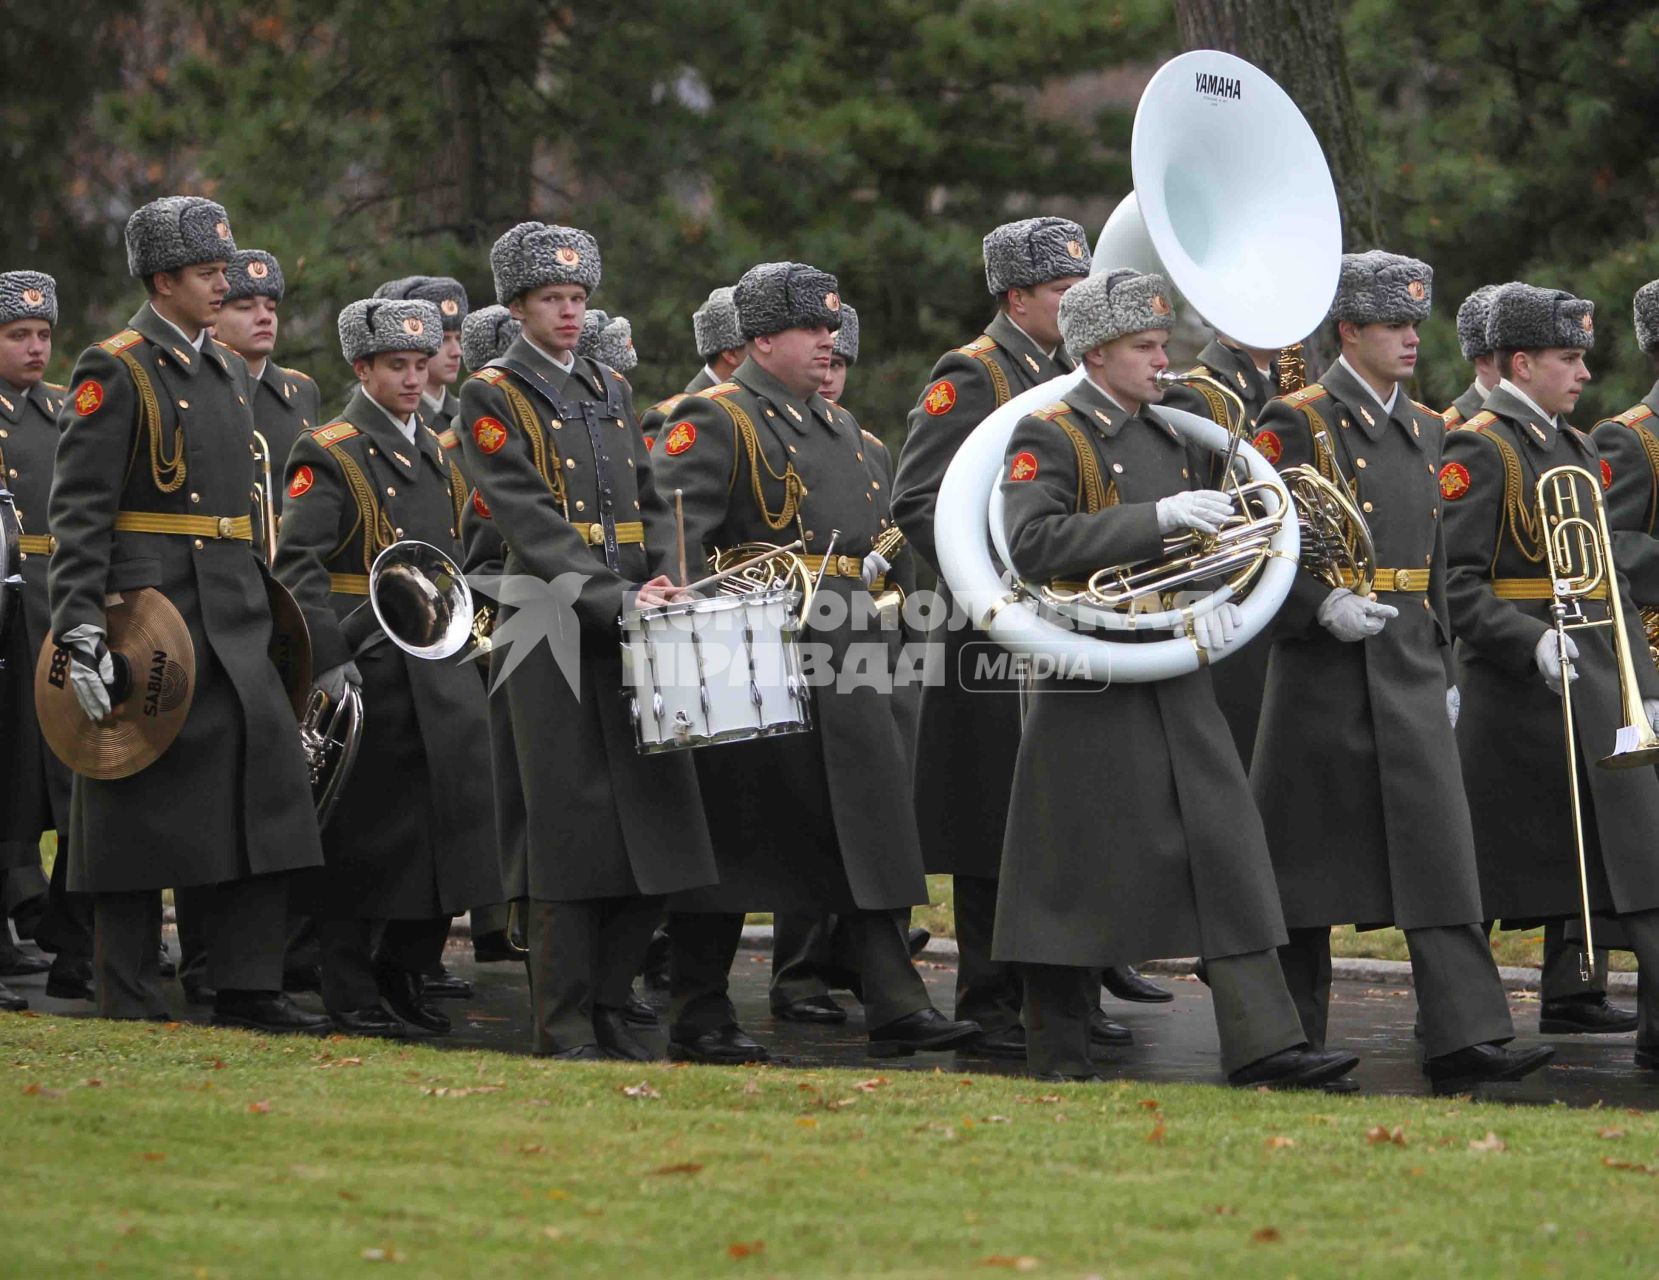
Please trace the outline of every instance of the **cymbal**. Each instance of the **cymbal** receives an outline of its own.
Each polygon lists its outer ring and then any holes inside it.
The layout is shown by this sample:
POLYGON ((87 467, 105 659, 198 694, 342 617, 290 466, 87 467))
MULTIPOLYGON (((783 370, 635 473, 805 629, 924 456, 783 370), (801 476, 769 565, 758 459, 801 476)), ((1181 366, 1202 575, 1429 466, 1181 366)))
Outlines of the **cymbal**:
POLYGON ((313 663, 308 627, 301 609, 291 593, 267 572, 264 579, 267 596, 271 609, 273 626, 267 652, 278 673, 297 719, 303 719, 313 686, 313 663))
POLYGON ((145 588, 121 594, 106 610, 107 643, 117 672, 110 715, 98 723, 89 720, 78 702, 68 677, 69 651, 52 644, 42 646, 35 679, 36 708, 42 735, 56 756, 77 775, 109 781, 137 774, 158 759, 175 740, 189 714, 196 682, 196 655, 183 617, 158 589, 145 588))

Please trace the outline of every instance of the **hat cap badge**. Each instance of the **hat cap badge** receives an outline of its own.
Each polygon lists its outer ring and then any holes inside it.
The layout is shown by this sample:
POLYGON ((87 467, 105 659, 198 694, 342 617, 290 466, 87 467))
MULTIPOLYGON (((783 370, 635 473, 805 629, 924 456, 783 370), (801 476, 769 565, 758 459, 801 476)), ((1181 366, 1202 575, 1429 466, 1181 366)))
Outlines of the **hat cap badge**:
POLYGON ((1069 256, 1075 260, 1081 260, 1084 256, 1083 248, 1077 239, 1070 239, 1066 245, 1066 251, 1069 256))
POLYGON ((1591 313, 1586 312, 1580 316, 1580 325, 1584 332, 1588 333, 1592 331, 1593 327, 1593 321, 1591 313))
POLYGON ((402 325, 406 333, 412 336, 421 334, 424 328, 423 321, 417 316, 408 316, 403 320, 402 325))
POLYGON ((1427 295, 1427 290, 1423 281, 1414 279, 1407 285, 1407 292, 1412 299, 1419 301, 1423 300, 1427 295))
POLYGON ((39 288, 29 288, 23 291, 22 296, 24 303, 30 306, 38 306, 42 304, 44 300, 44 294, 39 288))
POLYGON ((1169 314, 1171 307, 1166 298, 1160 294, 1154 294, 1151 299, 1149 304, 1154 314, 1161 316, 1169 314))
POLYGON ((446 298, 440 304, 440 309, 444 315, 455 316, 459 311, 459 304, 454 298, 446 298))
POLYGON ((581 260, 581 255, 577 250, 569 246, 561 246, 555 250, 555 258, 561 264, 568 267, 578 266, 581 260))
POLYGON ((841 306, 841 302, 836 292, 828 292, 824 298, 824 304, 827 309, 832 312, 840 311, 841 306))
POLYGON ((253 279, 265 279, 269 273, 269 268, 264 262, 256 260, 248 263, 248 274, 253 279))
POLYGON ((228 225, 225 221, 221 220, 215 223, 214 230, 217 237, 221 240, 228 240, 230 237, 230 231, 228 225))

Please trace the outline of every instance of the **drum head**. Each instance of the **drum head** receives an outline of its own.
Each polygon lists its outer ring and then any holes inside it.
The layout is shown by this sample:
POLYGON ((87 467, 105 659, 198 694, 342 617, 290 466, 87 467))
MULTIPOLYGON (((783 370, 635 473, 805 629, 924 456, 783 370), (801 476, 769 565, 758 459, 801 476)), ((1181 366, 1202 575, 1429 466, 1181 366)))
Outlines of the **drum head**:
POLYGON ((175 607, 158 590, 146 588, 124 594, 105 611, 109 631, 106 641, 124 684, 113 691, 111 714, 100 722, 90 721, 80 707, 68 675, 69 651, 52 644, 43 645, 38 659, 35 685, 36 707, 42 735, 56 756, 71 770, 85 777, 111 781, 136 774, 158 759, 175 740, 190 710, 196 679, 196 658, 188 629, 175 607))

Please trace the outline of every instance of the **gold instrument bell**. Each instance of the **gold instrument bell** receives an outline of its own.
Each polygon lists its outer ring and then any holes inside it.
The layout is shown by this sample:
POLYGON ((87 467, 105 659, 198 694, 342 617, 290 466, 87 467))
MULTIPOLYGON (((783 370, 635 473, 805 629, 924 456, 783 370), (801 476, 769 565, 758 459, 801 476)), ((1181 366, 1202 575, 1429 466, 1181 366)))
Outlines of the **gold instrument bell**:
POLYGON ((115 683, 111 690, 112 711, 103 721, 90 721, 76 698, 69 677, 70 650, 53 644, 41 647, 35 682, 36 709, 42 735, 56 756, 72 771, 85 777, 109 781, 135 775, 158 759, 174 741, 188 716, 196 683, 197 663, 191 638, 182 616, 159 590, 144 588, 113 597, 106 610, 107 644, 115 669, 115 683))

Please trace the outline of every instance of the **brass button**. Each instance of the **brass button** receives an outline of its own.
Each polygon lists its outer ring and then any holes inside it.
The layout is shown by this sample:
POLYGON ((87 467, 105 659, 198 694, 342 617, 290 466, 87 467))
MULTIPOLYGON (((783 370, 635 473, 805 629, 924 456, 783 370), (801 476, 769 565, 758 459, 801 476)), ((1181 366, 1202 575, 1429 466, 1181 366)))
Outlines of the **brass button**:
POLYGON ((1355 459, 1355 464, 1358 469, 1362 470, 1366 469, 1367 465, 1366 459, 1362 457, 1355 459))
POLYGON ((371 457, 377 456, 377 451, 375 447, 371 445, 368 449, 368 452, 371 457))
POLYGON ((633 500, 633 506, 636 511, 640 509, 640 504, 638 500, 633 500))
POLYGON ((7 430, 3 428, 0 428, 0 439, 8 438, 9 434, 7 430))
POLYGON ((585 503, 581 500, 577 500, 575 504, 576 511, 585 511, 585 503))
POLYGON ((886 517, 880 518, 880 523, 881 527, 885 528, 889 525, 889 521, 886 517))
POLYGON ((14 468, 10 468, 8 472, 9 477, 15 479, 18 475, 18 471, 14 468))
POLYGON ((1367 501, 1362 504, 1362 510, 1366 513, 1370 513, 1374 510, 1372 502, 1367 501))
POLYGON ((567 469, 574 469, 576 464, 574 458, 566 458, 565 463, 567 469))
POLYGON ((397 492, 394 486, 387 486, 386 492, 388 497, 395 497, 397 492))
POLYGON ((302 418, 302 427, 306 427, 308 428, 310 424, 308 419, 302 418))
POLYGON ((199 504, 200 500, 200 495, 196 492, 191 492, 189 495, 190 502, 194 504, 199 504))
POLYGON ((453 539, 453 537, 457 536, 455 527, 450 527, 450 535, 453 539))
POLYGON ((184 409, 188 409, 190 406, 189 401, 181 398, 177 403, 179 408, 184 409))
POLYGON ((1189 478, 1189 471, 1187 467, 1183 467, 1181 473, 1183 478, 1189 478))
POLYGON ((1432 554, 1425 554, 1425 566, 1432 566, 1432 554))
POLYGON ((872 488, 879 490, 881 487, 880 482, 873 480, 871 483, 872 488))
POLYGON ((856 460, 863 461, 864 457, 863 453, 860 451, 856 453, 856 460))
POLYGON ((811 541, 815 539, 815 534, 811 531, 806 531, 804 535, 806 541, 811 541))
POLYGON ((239 403, 246 404, 246 399, 239 394, 238 397, 239 403))
POLYGON ((627 461, 627 465, 630 469, 635 467, 635 463, 633 459, 629 458, 627 461))
POLYGON ((562 429, 562 421, 558 419, 552 419, 550 422, 550 427, 554 430, 558 430, 562 429))
POLYGON ((1367 598, 1371 601, 1375 602, 1378 598, 1376 591, 1372 591, 1367 594, 1367 598))
POLYGON ((193 544, 195 549, 200 550, 204 548, 204 542, 200 539, 195 539, 193 544))
POLYGON ((1110 467, 1114 473, 1121 474, 1124 470, 1123 465, 1119 462, 1113 462, 1110 467))
POLYGON ((400 539, 404 537, 404 531, 401 527, 394 530, 395 537, 400 539))
POLYGON ((866 502, 873 502, 873 497, 870 493, 866 493, 866 502))
POLYGON ((1428 599, 1424 598, 1422 601, 1422 605, 1425 611, 1432 612, 1432 608, 1428 599))
POLYGON ((794 445, 788 445, 788 451, 793 454, 798 452, 798 450, 794 445))

